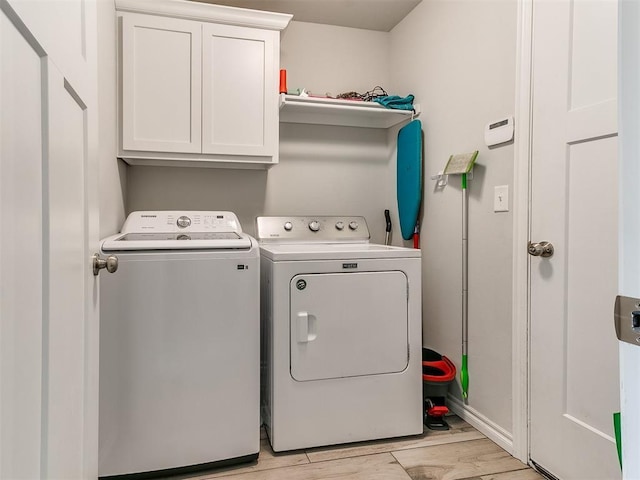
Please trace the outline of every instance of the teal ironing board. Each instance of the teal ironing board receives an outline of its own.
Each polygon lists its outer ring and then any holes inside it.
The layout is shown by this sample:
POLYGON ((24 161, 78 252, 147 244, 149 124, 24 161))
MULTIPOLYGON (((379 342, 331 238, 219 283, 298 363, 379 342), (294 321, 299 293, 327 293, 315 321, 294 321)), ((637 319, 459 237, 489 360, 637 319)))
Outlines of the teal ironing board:
POLYGON ((422 191, 422 129, 420 120, 414 120, 399 130, 397 144, 397 198, 400 224, 403 240, 410 240, 414 233, 420 210, 422 191))

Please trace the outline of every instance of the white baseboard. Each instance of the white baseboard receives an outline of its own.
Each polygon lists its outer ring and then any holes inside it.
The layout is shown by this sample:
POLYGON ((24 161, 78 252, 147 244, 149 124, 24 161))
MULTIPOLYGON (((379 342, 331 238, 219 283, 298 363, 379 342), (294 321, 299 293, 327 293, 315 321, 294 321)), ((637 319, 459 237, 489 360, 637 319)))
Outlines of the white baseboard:
POLYGON ((488 419, 483 415, 472 408, 466 405, 459 399, 449 395, 447 398, 447 404, 454 413, 471 425, 513 456, 514 450, 512 434, 488 419))

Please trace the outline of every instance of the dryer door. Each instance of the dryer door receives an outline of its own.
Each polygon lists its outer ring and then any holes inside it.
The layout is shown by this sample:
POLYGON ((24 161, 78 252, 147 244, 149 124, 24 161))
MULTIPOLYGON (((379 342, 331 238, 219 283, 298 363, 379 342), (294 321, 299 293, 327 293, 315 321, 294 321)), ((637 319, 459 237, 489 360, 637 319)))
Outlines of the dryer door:
POLYGON ((334 273, 297 275, 290 281, 290 365, 291 375, 295 380, 305 381, 400 372, 408 366, 408 281, 406 275, 399 271, 334 273))

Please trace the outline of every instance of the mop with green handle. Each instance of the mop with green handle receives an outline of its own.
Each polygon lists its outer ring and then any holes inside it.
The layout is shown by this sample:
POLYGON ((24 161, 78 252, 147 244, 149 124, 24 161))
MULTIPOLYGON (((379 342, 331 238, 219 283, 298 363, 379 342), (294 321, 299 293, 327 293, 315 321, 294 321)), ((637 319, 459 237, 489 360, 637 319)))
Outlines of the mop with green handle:
POLYGON ((463 173, 461 177, 462 179, 462 270, 462 362, 460 374, 462 393, 464 399, 468 398, 468 386, 469 382, 468 363, 468 203, 467 180, 467 173, 463 173))
POLYGON ((463 399, 468 399, 469 376, 468 365, 468 206, 467 175, 472 169, 478 154, 478 150, 470 153, 454 155, 451 156, 443 173, 447 175, 452 174, 461 174, 462 198, 462 310, 462 363, 460 371, 460 377, 463 399))

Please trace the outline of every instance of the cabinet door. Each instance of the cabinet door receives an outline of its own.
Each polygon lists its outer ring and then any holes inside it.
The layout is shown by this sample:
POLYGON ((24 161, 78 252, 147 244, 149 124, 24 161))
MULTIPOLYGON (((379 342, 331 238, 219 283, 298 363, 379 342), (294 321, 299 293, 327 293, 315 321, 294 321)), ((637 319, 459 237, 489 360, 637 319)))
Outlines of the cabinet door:
POLYGON ((201 24, 196 22, 137 14, 123 14, 121 28, 121 129, 123 150, 167 152, 201 153, 201 24))
POLYGON ((207 24, 203 26, 203 153, 254 156, 275 156, 278 142, 278 97, 276 76, 279 60, 278 42, 279 32, 224 25, 207 24))

